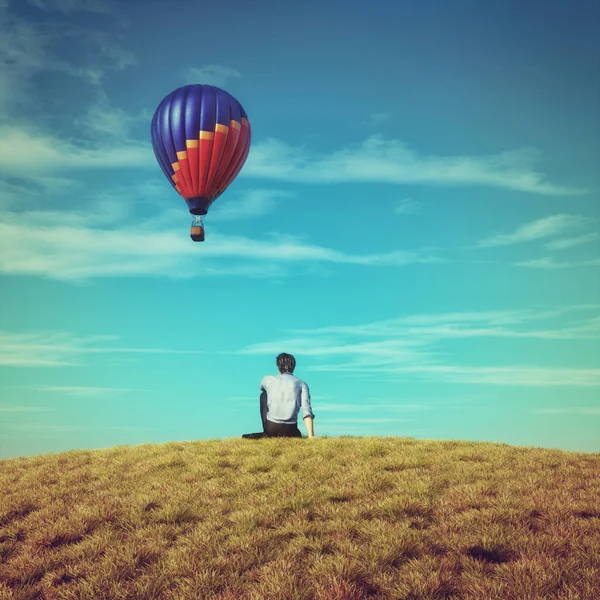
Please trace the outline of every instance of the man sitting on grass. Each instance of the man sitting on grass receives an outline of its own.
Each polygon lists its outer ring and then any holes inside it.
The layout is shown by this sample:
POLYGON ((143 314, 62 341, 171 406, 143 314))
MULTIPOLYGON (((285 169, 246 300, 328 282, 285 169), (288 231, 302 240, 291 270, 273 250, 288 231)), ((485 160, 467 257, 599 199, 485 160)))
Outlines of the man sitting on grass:
POLYGON ((261 382, 260 409, 264 432, 241 435, 247 439, 258 439, 264 437, 303 437, 297 425, 297 416, 301 409, 309 437, 314 437, 314 430, 313 423, 314 415, 311 408, 309 388, 306 383, 293 375, 296 363, 295 359, 292 355, 285 353, 280 353, 275 360, 280 374, 276 376, 266 375, 261 382))

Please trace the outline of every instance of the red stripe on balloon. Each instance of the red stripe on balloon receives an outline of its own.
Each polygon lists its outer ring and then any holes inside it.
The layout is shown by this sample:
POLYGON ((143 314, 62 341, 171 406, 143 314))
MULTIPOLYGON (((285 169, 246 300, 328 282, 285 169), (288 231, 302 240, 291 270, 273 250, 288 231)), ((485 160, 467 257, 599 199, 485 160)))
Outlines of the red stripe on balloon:
POLYGON ((206 196, 206 186, 212 150, 214 133, 210 132, 210 136, 205 134, 209 133, 209 132, 200 131, 199 148, 199 163, 198 174, 199 178, 198 189, 198 195, 204 197, 206 196))
POLYGON ((181 166, 179 160, 171 165, 174 171, 173 181, 177 184, 175 188, 184 199, 186 196, 186 189, 184 177, 181 170, 181 166))
POLYGON ((189 166, 191 175, 191 187, 192 197, 198 196, 199 182, 198 171, 199 155, 198 140, 186 140, 187 153, 189 166))
POLYGON ((234 123, 239 126, 236 122, 232 121, 230 125, 225 147, 217 171, 215 178, 213 180, 211 187, 213 194, 219 193, 222 188, 221 182, 225 179, 226 172, 231 162, 237 146, 241 131, 241 127, 235 127, 234 123))
POLYGON ((229 167, 226 172, 224 180, 219 189, 223 190, 227 188, 242 168, 248 153, 250 141, 250 127, 243 120, 241 130, 240 137, 229 167))
POLYGON ((207 178, 205 196, 210 197, 217 191, 214 185, 215 177, 219 172, 222 162, 221 160, 225 150, 228 136, 228 131, 222 131, 216 130, 212 150, 211 162, 207 178))
POLYGON ((179 174, 180 187, 182 188, 182 194, 184 198, 188 198, 193 196, 193 191, 192 180, 191 176, 190 167, 187 155, 183 156, 182 157, 183 153, 178 153, 180 157, 178 162, 180 167, 179 174))

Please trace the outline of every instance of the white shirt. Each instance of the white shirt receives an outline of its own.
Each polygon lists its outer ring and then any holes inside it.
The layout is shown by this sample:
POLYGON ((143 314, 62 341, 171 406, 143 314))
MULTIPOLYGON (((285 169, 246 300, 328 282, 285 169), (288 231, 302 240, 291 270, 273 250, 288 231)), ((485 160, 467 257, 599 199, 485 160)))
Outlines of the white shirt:
POLYGON ((306 383, 290 373, 285 373, 275 376, 267 375, 261 380, 260 389, 267 391, 267 403, 268 407, 267 420, 276 423, 297 424, 297 417, 301 408, 303 418, 310 416, 314 418, 310 402, 310 392, 306 383))

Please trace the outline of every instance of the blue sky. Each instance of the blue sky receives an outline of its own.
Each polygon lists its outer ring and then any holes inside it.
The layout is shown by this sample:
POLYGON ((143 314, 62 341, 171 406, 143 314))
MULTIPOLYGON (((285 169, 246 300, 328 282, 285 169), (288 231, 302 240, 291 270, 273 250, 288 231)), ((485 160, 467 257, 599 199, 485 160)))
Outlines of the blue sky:
POLYGON ((283 350, 297 356, 297 374, 311 386, 316 435, 409 436, 424 439, 460 439, 600 452, 600 201, 600 126, 597 42, 600 8, 597 2, 512 1, 338 2, 210 1, 0 0, 0 377, 0 458, 125 444, 233 437, 260 429, 258 385, 263 375, 275 372, 274 357, 283 350), (205 244, 189 240, 190 214, 159 168, 150 145, 150 119, 160 100, 174 89, 193 82, 221 86, 242 102, 253 128, 248 161, 235 181, 210 209, 205 244))

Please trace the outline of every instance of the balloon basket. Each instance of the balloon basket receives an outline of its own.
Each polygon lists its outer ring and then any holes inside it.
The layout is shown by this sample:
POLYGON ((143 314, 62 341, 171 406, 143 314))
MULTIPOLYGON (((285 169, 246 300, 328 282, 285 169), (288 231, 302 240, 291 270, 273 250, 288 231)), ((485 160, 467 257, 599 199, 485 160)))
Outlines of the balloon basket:
POLYGON ((195 225, 193 225, 190 231, 190 235, 191 239, 195 242, 201 242, 205 240, 205 234, 203 226, 195 225))

